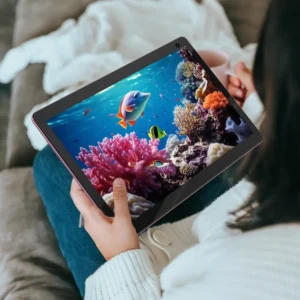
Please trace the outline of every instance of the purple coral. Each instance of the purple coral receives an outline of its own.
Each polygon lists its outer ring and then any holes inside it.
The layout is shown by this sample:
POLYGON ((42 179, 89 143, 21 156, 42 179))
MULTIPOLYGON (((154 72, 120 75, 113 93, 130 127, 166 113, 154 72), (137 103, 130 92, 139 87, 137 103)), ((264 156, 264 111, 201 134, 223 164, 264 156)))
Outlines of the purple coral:
POLYGON ((237 144, 237 140, 236 135, 231 132, 226 131, 225 127, 226 119, 228 115, 227 111, 225 110, 216 111, 208 110, 204 108, 202 103, 199 102, 194 109, 201 118, 201 124, 198 129, 197 135, 201 137, 201 141, 209 143, 215 143, 213 142, 223 143, 227 145, 233 146, 237 144))
POLYGON ((237 136, 238 140, 237 142, 240 143, 243 141, 252 134, 251 130, 250 129, 246 123, 240 118, 239 121, 240 121, 238 125, 231 117, 227 117, 229 118, 226 121, 226 125, 225 130, 226 130, 233 133, 237 136))
POLYGON ((183 175, 186 180, 193 176, 198 172, 206 167, 206 161, 208 146, 200 142, 192 144, 188 140, 175 147, 171 155, 171 159, 174 165, 178 168, 179 172, 183 175))
POLYGON ((185 62, 193 62, 194 60, 192 53, 186 48, 188 47, 184 47, 179 51, 179 55, 183 58, 185 62))
POLYGON ((175 106, 174 113, 174 123, 178 129, 178 134, 185 136, 187 136, 191 143, 195 143, 200 141, 202 142, 209 143, 216 142, 223 143, 227 145, 236 145, 236 137, 233 133, 225 131, 225 123, 227 116, 226 112, 222 111, 214 111, 208 110, 204 108, 202 103, 195 104, 186 100, 182 102, 184 106, 179 105, 175 106))
POLYGON ((134 132, 124 136, 119 135, 115 135, 112 139, 104 138, 103 141, 98 143, 98 146, 90 146, 90 151, 84 148, 80 148, 80 152, 77 158, 88 167, 82 170, 98 192, 102 195, 111 192, 114 179, 119 177, 124 179, 128 186, 128 192, 146 198, 158 193, 163 189, 161 177, 161 173, 175 174, 175 168, 171 163, 163 168, 160 168, 152 165, 154 161, 158 160, 165 163, 169 163, 168 155, 165 150, 158 150, 159 140, 152 139, 149 142, 145 139, 139 139, 134 132))

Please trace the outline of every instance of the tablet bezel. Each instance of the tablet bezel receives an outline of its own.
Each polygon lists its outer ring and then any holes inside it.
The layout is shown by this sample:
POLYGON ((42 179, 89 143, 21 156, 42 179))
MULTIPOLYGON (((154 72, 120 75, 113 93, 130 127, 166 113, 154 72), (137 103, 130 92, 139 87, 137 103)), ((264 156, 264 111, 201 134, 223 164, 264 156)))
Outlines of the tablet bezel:
POLYGON ((113 216, 113 213, 82 171, 76 162, 68 152, 61 141, 60 141, 47 123, 50 118, 60 113, 110 86, 170 54, 179 49, 175 44, 180 44, 180 48, 187 47, 196 59, 206 71, 215 85, 228 99, 233 107, 252 130, 253 134, 240 144, 236 146, 224 156, 220 158, 211 165, 200 172, 182 186, 178 188, 170 194, 158 204, 133 222, 137 232, 141 233, 177 206, 242 157, 255 147, 262 142, 262 136, 258 130, 220 82, 191 45, 184 36, 173 41, 127 65, 94 82, 34 113, 32 119, 39 130, 76 180, 86 192, 91 200, 108 216, 113 216))

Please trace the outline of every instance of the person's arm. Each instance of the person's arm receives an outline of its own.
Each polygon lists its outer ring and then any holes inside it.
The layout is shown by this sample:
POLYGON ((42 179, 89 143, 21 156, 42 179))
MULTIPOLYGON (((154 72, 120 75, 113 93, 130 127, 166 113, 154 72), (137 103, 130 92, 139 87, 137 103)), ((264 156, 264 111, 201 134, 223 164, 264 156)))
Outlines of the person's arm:
MULTIPOLYGON (((153 299, 151 300, 165 299, 162 294, 161 289, 161 284, 158 275, 154 272, 152 264, 149 258, 148 251, 139 249, 124 252, 114 257, 101 267, 91 276, 86 280, 86 291, 85 300, 124 300, 132 300, 153 299)), ((162 230, 169 234, 173 230, 174 243, 182 242, 181 248, 187 248, 188 241, 183 241, 184 239, 190 239, 193 235, 193 239, 197 240, 201 243, 208 239, 224 238, 240 232, 229 229, 225 223, 231 219, 230 213, 244 202, 253 190, 253 185, 245 180, 244 179, 218 198, 203 211, 190 217, 174 223, 166 225, 156 226, 156 229, 162 230)), ((174 251, 177 247, 172 244, 169 251, 174 251)), ((168 252, 168 245, 164 248, 168 252)), ((170 295, 166 298, 174 299, 170 295)))
POLYGON ((256 126, 259 127, 261 123, 264 109, 263 105, 258 95, 255 91, 255 87, 253 81, 253 75, 251 70, 246 67, 244 63, 237 63, 235 71, 237 75, 235 76, 230 76, 229 81, 228 90, 230 94, 234 97, 237 102, 242 108, 247 115, 256 126))
POLYGON ((113 192, 115 208, 115 217, 107 217, 87 196, 74 179, 71 188, 71 196, 77 208, 83 216, 84 220, 84 227, 95 243, 97 247, 107 261, 106 263, 87 279, 85 300, 119 300, 160 299, 161 295, 160 280, 154 271, 147 251, 140 249, 138 236, 132 223, 127 201, 127 192, 125 182, 121 179, 115 179, 113 187, 113 192))
POLYGON ((261 123, 264 110, 264 107, 257 93, 256 92, 252 92, 246 99, 243 104, 242 108, 243 110, 254 124, 258 127, 259 127, 261 123))
POLYGON ((110 260, 101 267, 92 275, 86 280, 86 289, 85 300, 132 300, 153 299, 151 300, 161 299, 161 290, 159 277, 155 274, 147 251, 141 249, 137 249, 124 252, 116 256, 110 260))

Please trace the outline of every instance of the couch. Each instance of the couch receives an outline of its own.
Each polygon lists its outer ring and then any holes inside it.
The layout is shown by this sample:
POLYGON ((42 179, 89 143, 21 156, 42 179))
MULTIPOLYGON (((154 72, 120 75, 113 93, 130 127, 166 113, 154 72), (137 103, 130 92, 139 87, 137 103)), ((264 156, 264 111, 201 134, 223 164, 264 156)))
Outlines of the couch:
MULTIPOLYGON (((0 156, 3 160, 0 164, 0 203, 0 300, 33 299, 44 300, 57 299, 80 299, 71 274, 59 250, 53 230, 49 224, 43 207, 34 185, 32 173, 32 163, 36 153, 29 143, 23 123, 24 116, 28 113, 35 104, 45 101, 48 97, 42 89, 42 83, 43 65, 31 65, 17 76, 12 85, 7 87, 0 86, 0 156), (7 133, 7 139, 3 139, 3 132, 7 133), (8 113, 8 99, 10 99, 10 108, 8 113)), ((25 41, 37 36, 48 33, 58 28, 66 18, 77 18, 92 0, 1 0, 0 9, 0 61, 5 51, 12 45, 18 45, 25 41)), ((257 41, 258 35, 268 4, 270 0, 220 0, 226 11, 232 23, 239 40, 242 45, 257 41)))

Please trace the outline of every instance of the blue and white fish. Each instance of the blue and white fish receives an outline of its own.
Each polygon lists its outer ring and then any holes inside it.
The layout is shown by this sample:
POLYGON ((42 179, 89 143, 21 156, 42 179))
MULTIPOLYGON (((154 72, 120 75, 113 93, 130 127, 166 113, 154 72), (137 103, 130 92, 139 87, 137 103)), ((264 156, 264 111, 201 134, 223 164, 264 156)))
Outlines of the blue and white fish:
POLYGON ((117 113, 117 118, 122 119, 117 123, 125 129, 127 128, 127 121, 133 127, 136 122, 136 120, 144 115, 144 111, 149 99, 151 95, 150 93, 146 93, 138 91, 131 91, 125 95, 121 101, 119 108, 118 115, 117 113))

